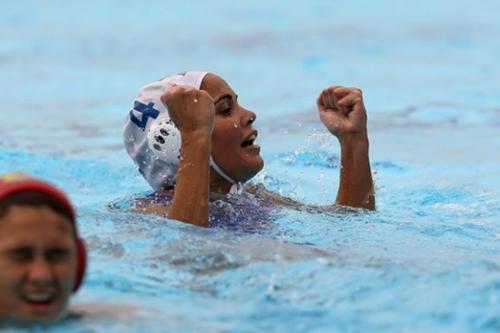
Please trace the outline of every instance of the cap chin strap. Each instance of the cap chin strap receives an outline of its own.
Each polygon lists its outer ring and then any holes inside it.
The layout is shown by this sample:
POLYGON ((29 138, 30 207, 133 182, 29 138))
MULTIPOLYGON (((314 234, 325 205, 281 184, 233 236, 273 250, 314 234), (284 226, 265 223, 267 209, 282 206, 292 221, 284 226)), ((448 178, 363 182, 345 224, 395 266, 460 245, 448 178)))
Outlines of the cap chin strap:
POLYGON ((210 156, 209 163, 210 166, 223 178, 231 183, 232 185, 229 192, 231 194, 235 194, 239 195, 243 193, 243 185, 241 182, 237 182, 235 181, 222 171, 212 158, 212 156, 210 156))

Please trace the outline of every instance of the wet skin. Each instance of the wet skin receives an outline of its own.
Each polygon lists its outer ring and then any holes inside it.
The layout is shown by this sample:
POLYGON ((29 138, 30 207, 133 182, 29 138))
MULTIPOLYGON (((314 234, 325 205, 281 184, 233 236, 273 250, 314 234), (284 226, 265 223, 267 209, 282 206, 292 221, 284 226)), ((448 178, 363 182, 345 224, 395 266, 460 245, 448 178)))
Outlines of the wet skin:
POLYGON ((214 74, 209 73, 205 77, 200 89, 206 91, 210 96, 214 102, 215 110, 215 122, 212 134, 211 141, 212 148, 211 152, 213 158, 219 167, 228 175, 235 180, 240 181, 247 181, 257 174, 264 167, 264 162, 260 154, 260 146, 254 142, 258 134, 257 130, 253 127, 253 123, 256 119, 256 114, 239 105, 237 96, 225 80, 214 74))
POLYGON ((76 268, 76 246, 71 223, 64 217, 45 206, 36 207, 15 205, 9 208, 6 214, 0 218, 0 323, 8 321, 19 322, 45 322, 54 320, 60 317, 65 310, 75 282, 76 268))
MULTIPOLYGON (((200 90, 185 86, 172 86, 161 98, 168 110, 170 116, 181 133, 181 154, 171 206, 152 205, 146 212, 160 215, 201 226, 208 226, 208 201, 215 195, 226 194, 230 191, 232 183, 209 168, 208 160, 212 157, 225 174, 237 181, 246 181, 256 175, 263 167, 263 161, 260 155, 260 147, 254 143, 257 133, 252 124, 256 117, 254 113, 240 106, 236 95, 229 85, 220 77, 210 73, 205 76, 200 90)), ((369 145, 366 124, 367 119, 361 89, 332 86, 323 90, 317 100, 317 104, 320 120, 333 135, 338 138, 341 148, 341 171, 336 203, 345 206, 375 209, 375 201, 368 152, 369 145)), ((267 195, 268 199, 279 205, 288 205, 292 200, 268 193, 260 190, 258 195, 267 195)), ((335 205, 328 205, 327 210, 336 210, 335 205)))

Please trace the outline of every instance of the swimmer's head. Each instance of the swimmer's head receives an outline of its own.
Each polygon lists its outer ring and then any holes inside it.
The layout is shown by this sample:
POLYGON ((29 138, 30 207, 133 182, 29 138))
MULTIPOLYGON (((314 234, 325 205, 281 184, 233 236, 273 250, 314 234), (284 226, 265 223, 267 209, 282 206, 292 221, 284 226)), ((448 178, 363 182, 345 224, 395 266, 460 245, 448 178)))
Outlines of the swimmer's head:
POLYGON ((239 106, 236 96, 228 84, 217 75, 205 72, 187 72, 182 74, 174 75, 147 85, 142 88, 134 102, 134 107, 130 112, 124 128, 124 140, 127 151, 134 161, 145 178, 155 190, 172 187, 175 183, 175 178, 179 162, 181 141, 179 132, 169 117, 168 111, 161 100, 161 96, 173 85, 183 85, 207 91, 215 102, 215 123, 212 138, 212 152, 210 160, 210 165, 220 179, 227 183, 233 184, 231 191, 237 190, 239 184, 251 178, 263 168, 263 161, 259 154, 261 148, 254 144, 257 134, 252 125, 256 118, 255 114, 239 106))
POLYGON ((16 174, 9 174, 0 178, 0 322, 45 322, 57 319, 65 312, 70 295, 78 289, 82 281, 85 269, 86 255, 84 243, 78 236, 75 220, 75 212, 67 196, 52 185, 43 181, 16 174))

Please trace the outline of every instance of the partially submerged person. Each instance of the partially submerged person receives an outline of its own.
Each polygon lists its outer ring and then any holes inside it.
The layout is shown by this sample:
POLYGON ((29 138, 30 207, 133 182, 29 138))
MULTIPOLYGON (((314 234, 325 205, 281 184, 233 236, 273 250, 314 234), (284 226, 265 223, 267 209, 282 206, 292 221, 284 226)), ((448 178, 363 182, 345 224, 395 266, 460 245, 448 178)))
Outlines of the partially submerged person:
POLYGON ((70 295, 78 290, 82 282, 86 264, 86 254, 85 245, 78 235, 74 208, 66 195, 49 183, 23 175, 11 173, 0 177, 0 326, 51 322, 62 317, 66 312, 70 295))
POLYGON ((260 146, 255 143, 258 133, 253 124, 256 119, 256 114, 239 105, 237 95, 222 78, 212 73, 202 72, 186 72, 154 82, 143 87, 135 101, 124 128, 124 140, 127 151, 145 178, 158 194, 150 200, 143 200, 138 203, 138 211, 154 214, 201 226, 209 226, 214 213, 209 211, 210 203, 228 197, 250 193, 259 205, 277 207, 311 208, 322 211, 334 211, 341 205, 375 210, 375 199, 368 152, 369 145, 366 122, 366 114, 361 91, 356 88, 333 86, 322 91, 317 99, 319 117, 327 129, 338 138, 341 148, 340 180, 336 203, 328 206, 315 206, 305 205, 265 189, 263 185, 244 184, 262 170, 264 163, 260 153, 260 146))

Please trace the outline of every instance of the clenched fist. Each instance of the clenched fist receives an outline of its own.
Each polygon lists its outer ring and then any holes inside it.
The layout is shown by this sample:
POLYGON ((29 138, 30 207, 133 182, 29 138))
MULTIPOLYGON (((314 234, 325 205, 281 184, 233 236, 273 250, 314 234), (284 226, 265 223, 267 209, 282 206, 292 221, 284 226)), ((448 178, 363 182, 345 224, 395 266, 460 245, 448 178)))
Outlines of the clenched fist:
POLYGON ((186 86, 173 85, 165 94, 161 96, 161 100, 167 108, 170 116, 174 123, 182 134, 190 134, 195 133, 206 134, 210 136, 213 130, 215 113, 214 108, 214 103, 211 97, 204 91, 186 86))
POLYGON ((333 86, 323 90, 317 99, 317 103, 320 119, 330 132, 336 136, 341 143, 344 141, 354 137, 363 137, 367 135, 367 120, 366 111, 363 102, 362 92, 357 88, 349 88, 341 86, 333 86))

